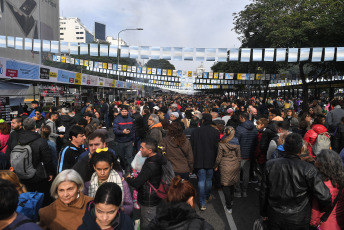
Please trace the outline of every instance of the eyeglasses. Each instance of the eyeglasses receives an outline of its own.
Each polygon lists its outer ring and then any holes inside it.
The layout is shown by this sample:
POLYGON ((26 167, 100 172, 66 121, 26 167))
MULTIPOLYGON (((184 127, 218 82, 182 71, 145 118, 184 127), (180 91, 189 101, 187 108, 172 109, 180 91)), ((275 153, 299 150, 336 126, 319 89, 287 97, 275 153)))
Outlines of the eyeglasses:
POLYGON ((41 115, 39 114, 41 113, 37 112, 34 114, 41 115))
POLYGON ((152 120, 150 117, 148 120, 152 120))

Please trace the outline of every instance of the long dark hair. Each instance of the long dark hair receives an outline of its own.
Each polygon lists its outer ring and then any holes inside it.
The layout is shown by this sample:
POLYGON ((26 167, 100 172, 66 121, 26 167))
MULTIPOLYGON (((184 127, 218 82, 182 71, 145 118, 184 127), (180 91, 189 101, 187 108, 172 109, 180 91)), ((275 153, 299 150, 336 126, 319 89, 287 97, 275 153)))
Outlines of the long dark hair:
POLYGON ((172 122, 168 127, 168 131, 167 136, 171 137, 171 139, 173 139, 178 146, 182 146, 186 141, 187 140, 185 134, 183 133, 183 129, 181 123, 179 122, 172 122))
POLYGON ((119 164, 118 161, 115 160, 115 158, 112 153, 107 151, 105 151, 98 153, 94 153, 91 158, 90 163, 91 168, 93 168, 94 165, 95 167, 97 163, 103 161, 109 163, 110 167, 112 163, 112 169, 114 169, 116 171, 122 171, 122 169, 119 164))
POLYGON ((105 182, 99 187, 95 195, 94 202, 96 204, 100 203, 103 204, 108 204, 118 206, 120 206, 122 201, 122 191, 120 187, 115 183, 109 182, 105 182))
POLYGON ((339 188, 343 188, 344 186, 344 170, 340 156, 333 150, 323 149, 317 157, 316 161, 318 162, 316 165, 323 178, 324 181, 329 180, 330 180, 333 186, 339 188))

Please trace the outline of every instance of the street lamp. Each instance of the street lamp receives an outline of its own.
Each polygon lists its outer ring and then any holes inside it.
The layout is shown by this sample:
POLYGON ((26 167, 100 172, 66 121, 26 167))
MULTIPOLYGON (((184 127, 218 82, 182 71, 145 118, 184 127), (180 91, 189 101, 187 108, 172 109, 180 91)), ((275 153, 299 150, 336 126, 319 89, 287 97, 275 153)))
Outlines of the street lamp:
POLYGON ((118 36, 117 39, 118 43, 117 58, 117 65, 118 79, 119 81, 119 69, 118 71, 119 63, 119 36, 121 32, 129 30, 143 30, 143 28, 137 28, 133 29, 124 29, 118 32, 118 36))

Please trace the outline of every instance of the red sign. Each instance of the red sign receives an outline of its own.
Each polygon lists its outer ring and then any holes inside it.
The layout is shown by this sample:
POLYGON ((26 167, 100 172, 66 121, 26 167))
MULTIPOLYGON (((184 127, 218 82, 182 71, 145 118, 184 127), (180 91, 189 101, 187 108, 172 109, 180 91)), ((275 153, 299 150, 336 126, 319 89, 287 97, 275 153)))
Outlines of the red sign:
POLYGON ((87 80, 87 84, 90 85, 91 83, 91 81, 89 80, 87 80))
POLYGON ((14 77, 18 77, 18 70, 6 69, 6 76, 13 78, 14 77))
POLYGON ((74 78, 69 78, 69 83, 74 83, 74 78))

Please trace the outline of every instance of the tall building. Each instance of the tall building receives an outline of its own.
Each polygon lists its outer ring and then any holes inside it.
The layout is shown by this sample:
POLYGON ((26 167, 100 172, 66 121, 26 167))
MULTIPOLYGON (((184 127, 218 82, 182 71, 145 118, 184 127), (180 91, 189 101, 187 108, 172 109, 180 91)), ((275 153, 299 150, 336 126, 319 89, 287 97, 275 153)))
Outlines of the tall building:
MULTIPOLYGON (((111 36, 107 36, 106 39, 106 41, 112 45, 116 45, 117 47, 118 43, 117 39, 116 39, 111 36)), ((123 40, 120 38, 119 39, 119 47, 123 46, 127 46, 127 43, 123 40)))
POLYGON ((87 29, 85 25, 83 25, 79 18, 73 17, 70 18, 60 17, 60 41, 72 42, 85 43, 89 43, 93 41, 94 41, 94 37, 92 33, 87 29))

